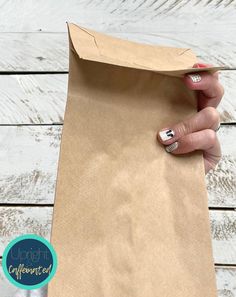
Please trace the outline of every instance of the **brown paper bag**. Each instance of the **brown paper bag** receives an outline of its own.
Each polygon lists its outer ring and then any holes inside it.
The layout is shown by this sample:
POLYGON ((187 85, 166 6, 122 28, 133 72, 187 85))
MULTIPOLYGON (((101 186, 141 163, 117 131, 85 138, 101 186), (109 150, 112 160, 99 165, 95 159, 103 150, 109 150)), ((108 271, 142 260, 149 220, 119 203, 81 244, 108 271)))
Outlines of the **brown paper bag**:
MULTIPOLYGON (((203 70, 191 68, 196 61, 196 57, 190 49, 158 47, 134 43, 114 38, 70 24, 69 28, 70 44, 70 63, 68 97, 61 147, 51 241, 58 254, 58 271, 49 286, 48 297, 216 297, 216 291, 204 173, 204 165, 201 151, 186 155, 176 156, 168 154, 156 140, 157 131, 169 124, 177 122, 196 112, 196 100, 195 93, 187 89, 180 78, 185 73, 203 70)), ((218 67, 205 69, 213 72, 218 67)))

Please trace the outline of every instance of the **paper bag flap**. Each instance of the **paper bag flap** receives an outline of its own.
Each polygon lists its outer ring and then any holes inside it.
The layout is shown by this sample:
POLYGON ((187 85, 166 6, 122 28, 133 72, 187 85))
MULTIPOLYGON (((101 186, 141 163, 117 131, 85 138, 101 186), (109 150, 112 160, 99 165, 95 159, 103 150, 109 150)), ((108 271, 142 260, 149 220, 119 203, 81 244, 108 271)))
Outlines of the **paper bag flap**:
MULTIPOLYGON (((120 66, 159 72, 170 75, 179 76, 189 72, 196 72, 203 70, 200 68, 192 68, 195 63, 197 63, 197 58, 191 49, 148 45, 129 41, 113 37, 73 24, 68 24, 69 34, 73 48, 81 59, 116 65, 120 66)), ((221 69, 225 69, 225 67, 210 67, 205 69, 213 72, 221 69)))

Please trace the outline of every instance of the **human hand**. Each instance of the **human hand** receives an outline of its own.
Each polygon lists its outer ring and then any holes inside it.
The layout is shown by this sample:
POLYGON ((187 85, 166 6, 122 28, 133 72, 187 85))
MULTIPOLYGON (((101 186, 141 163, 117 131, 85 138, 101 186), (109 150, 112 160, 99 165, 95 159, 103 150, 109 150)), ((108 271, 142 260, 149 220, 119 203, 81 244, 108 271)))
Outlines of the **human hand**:
MULTIPOLYGON (((186 75, 183 79, 184 82, 189 89, 197 91, 198 107, 198 111, 195 115, 169 127, 161 129, 156 137, 165 147, 166 151, 175 155, 188 153, 197 150, 202 150, 204 159, 205 173, 207 173, 210 169, 214 169, 221 158, 221 150, 219 141, 217 137, 216 132, 220 125, 220 117, 216 108, 219 104, 224 94, 224 87, 219 83, 218 76, 218 72, 212 74, 203 70, 203 71, 186 75)), ((213 65, 198 63, 192 67, 199 68, 209 67, 213 65)))

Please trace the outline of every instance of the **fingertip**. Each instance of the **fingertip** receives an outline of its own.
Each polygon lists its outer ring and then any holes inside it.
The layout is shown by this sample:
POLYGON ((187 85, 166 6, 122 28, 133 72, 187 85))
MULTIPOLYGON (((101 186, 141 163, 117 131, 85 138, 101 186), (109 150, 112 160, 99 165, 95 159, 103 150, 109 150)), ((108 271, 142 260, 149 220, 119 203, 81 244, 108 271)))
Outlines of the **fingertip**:
POLYGON ((167 146, 165 146, 165 148, 166 152, 171 153, 176 153, 177 148, 178 150, 179 144, 177 141, 167 146))
POLYGON ((172 140, 175 135, 175 132, 170 128, 164 128, 160 130, 157 135, 158 140, 162 143, 168 143, 172 140))
POLYGON ((186 86, 190 89, 194 90, 196 87, 196 82, 194 83, 192 78, 190 77, 194 74, 189 75, 191 74, 185 74, 185 77, 184 75, 183 80, 186 86))
POLYGON ((198 62, 200 63, 195 63, 193 66, 193 68, 205 68, 213 66, 213 65, 205 63, 202 63, 198 62))

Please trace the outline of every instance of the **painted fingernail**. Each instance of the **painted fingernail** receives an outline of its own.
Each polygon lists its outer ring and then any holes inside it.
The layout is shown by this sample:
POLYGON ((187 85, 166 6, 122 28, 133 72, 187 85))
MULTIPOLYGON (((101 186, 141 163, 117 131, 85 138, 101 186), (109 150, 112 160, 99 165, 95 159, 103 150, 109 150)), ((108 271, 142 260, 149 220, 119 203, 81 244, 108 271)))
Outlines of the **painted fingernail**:
POLYGON ((169 129, 167 130, 161 131, 160 130, 159 135, 163 142, 164 141, 168 140, 172 138, 173 138, 175 134, 173 130, 169 129))
POLYGON ((178 142, 175 142, 165 147, 165 150, 170 153, 171 152, 178 148, 178 142))
POLYGON ((203 63, 196 63, 196 65, 195 63, 193 67, 198 68, 203 68, 207 67, 207 65, 203 63))
POLYGON ((189 74, 188 76, 192 81, 194 83, 200 82, 201 81, 201 77, 200 74, 189 74))

